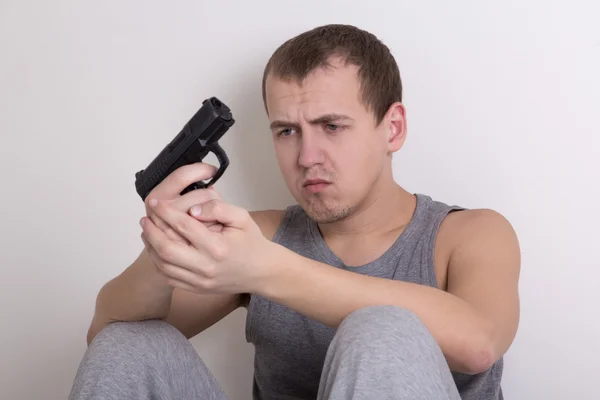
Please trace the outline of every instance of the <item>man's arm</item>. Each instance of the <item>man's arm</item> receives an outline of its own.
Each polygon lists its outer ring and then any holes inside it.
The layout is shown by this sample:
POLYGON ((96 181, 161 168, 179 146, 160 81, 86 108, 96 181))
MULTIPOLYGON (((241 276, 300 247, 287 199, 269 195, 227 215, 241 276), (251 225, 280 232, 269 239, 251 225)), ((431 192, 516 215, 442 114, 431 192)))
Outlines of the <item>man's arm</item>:
POLYGON ((238 307, 240 303, 239 295, 202 295, 185 291, 168 285, 156 269, 145 248, 136 260, 120 274, 105 284, 98 293, 94 315, 87 334, 87 341, 88 345, 102 329, 110 323, 122 321, 139 321, 153 319, 162 319, 170 323, 184 334, 187 338, 191 338, 226 316, 238 307))
POLYGON ((517 236, 509 223, 499 214, 489 210, 473 210, 465 213, 462 219, 461 228, 458 232, 458 243, 451 254, 449 262, 447 291, 466 302, 488 322, 489 328, 484 332, 491 356, 491 361, 495 361, 505 353, 513 342, 518 327, 520 314, 520 304, 518 287, 521 261, 521 255, 517 236))
MULTIPOLYGON (((177 288, 174 289, 169 312, 165 320, 180 330, 188 339, 194 337, 222 319, 238 308, 244 305, 244 300, 242 294, 229 295, 199 294, 181 290, 177 288)), ((272 240, 276 230, 280 224, 283 212, 278 210, 250 211, 250 215, 259 227, 266 239, 272 240)))
POLYGON ((439 344, 452 370, 470 374, 486 371, 507 349, 515 336, 519 316, 518 281, 520 266, 520 252, 516 235, 509 223, 499 214, 489 210, 461 211, 462 216, 451 222, 454 226, 452 232, 458 241, 450 254, 447 292, 422 285, 367 276, 335 268, 303 257, 280 246, 273 246, 273 276, 266 284, 262 295, 332 327, 337 327, 346 316, 355 310, 370 305, 395 305, 411 310, 423 321, 439 344))
MULTIPOLYGON (((119 275, 105 284, 97 295, 95 312, 87 334, 87 344, 91 343, 94 337, 109 323, 120 321, 136 321, 152 319, 163 319, 181 331, 189 340, 225 317, 242 305, 242 294, 229 295, 199 294, 174 288, 166 283, 164 277, 159 274, 145 248, 136 260, 119 275)), ((251 216, 267 239, 271 240, 282 217, 282 211, 268 210, 251 212, 251 216)))

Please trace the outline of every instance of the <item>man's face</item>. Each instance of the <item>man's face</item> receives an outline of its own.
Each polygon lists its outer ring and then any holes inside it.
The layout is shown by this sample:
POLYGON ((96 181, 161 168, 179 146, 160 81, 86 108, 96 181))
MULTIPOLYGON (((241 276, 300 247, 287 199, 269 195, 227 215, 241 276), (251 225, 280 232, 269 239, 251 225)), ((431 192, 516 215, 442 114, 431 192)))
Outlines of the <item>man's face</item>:
POLYGON ((396 105, 380 125, 376 126, 375 117, 361 101, 356 67, 337 63, 334 68, 315 70, 300 86, 294 82, 286 82, 269 75, 267 79, 266 96, 276 156, 284 179, 292 195, 313 219, 321 223, 333 222, 345 218, 369 199, 377 196, 377 186, 392 153, 398 149, 404 136, 404 107, 396 105))

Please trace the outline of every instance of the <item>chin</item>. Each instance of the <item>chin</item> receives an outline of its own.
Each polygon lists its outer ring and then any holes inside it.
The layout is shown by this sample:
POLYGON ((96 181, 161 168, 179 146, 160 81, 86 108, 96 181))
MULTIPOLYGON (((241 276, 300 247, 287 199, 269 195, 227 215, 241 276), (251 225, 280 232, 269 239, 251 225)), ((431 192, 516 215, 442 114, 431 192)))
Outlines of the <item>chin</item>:
POLYGON ((352 214, 353 207, 346 205, 337 204, 335 205, 327 204, 319 200, 314 201, 309 201, 301 205, 310 218, 316 222, 322 224, 326 224, 340 221, 352 214))

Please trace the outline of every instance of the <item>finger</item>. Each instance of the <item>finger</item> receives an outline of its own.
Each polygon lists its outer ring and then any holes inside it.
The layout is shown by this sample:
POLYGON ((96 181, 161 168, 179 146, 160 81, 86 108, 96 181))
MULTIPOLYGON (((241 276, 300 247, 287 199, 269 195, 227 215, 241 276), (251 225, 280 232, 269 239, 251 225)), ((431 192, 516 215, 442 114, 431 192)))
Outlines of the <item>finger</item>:
POLYGON ((168 284, 189 291, 196 291, 202 287, 202 279, 196 273, 177 266, 166 262, 162 260, 155 250, 142 233, 141 237, 148 255, 155 265, 159 273, 163 275, 168 284))
MULTIPOLYGON (((206 259, 193 247, 180 242, 172 240, 147 217, 143 217, 141 223, 144 237, 153 249, 160 260, 166 264, 171 264, 182 267, 191 271, 195 271, 198 265, 206 264, 206 259)), ((202 224, 196 221, 196 223, 206 229, 202 224)))
POLYGON ((164 274, 163 269, 164 269, 164 265, 169 264, 160 258, 156 251, 148 241, 142 232, 140 236, 143 242, 145 247, 145 251, 146 251, 149 257, 154 264, 156 268, 158 273, 162 275, 167 279, 169 277, 164 274))
POLYGON ((173 230, 168 224, 164 223, 164 221, 160 220, 163 225, 162 231, 172 240, 187 244, 188 245, 190 244, 188 240, 173 230))
MULTIPOLYGON (((168 200, 173 206, 182 211, 188 212, 194 205, 201 204, 214 199, 219 199, 220 195, 216 191, 207 189, 198 189, 187 193, 172 200, 168 200)), ((189 243, 186 239, 177 234, 173 229, 153 212, 152 205, 154 202, 154 198, 149 197, 147 200, 148 204, 147 213, 154 223, 156 225, 168 235, 172 240, 179 240, 185 243, 189 243)), ((214 225, 214 223, 210 223, 206 225, 209 226, 214 225)))
POLYGON ((186 188, 193 183, 206 180, 212 178, 216 173, 218 169, 216 166, 202 162, 198 162, 179 167, 171 173, 151 191, 148 197, 167 198, 173 198, 179 195, 186 188))
MULTIPOLYGON (((192 191, 187 193, 183 196, 176 200, 176 208, 187 212, 193 216, 191 212, 194 206, 200 206, 212 200, 220 200, 221 196, 214 190, 210 188, 202 189, 192 191)), ((206 226, 212 231, 220 232, 223 226, 216 221, 203 221, 206 226)))
POLYGON ((175 265, 169 264, 165 264, 161 271, 167 278, 168 284, 178 284, 180 288, 185 286, 188 290, 197 291, 198 289, 202 289, 203 276, 201 274, 197 274, 186 269, 175 265))
POLYGON ((186 211, 195 205, 199 204, 203 204, 207 202, 212 200, 221 199, 220 194, 214 190, 208 189, 199 189, 188 192, 178 198, 174 200, 173 205, 178 209, 182 211, 186 211))
POLYGON ((152 220, 152 222, 168 236, 171 240, 178 241, 182 243, 189 244, 189 241, 174 231, 169 225, 156 215, 153 213, 149 213, 148 217, 152 220))
POLYGON ((222 232, 222 231, 224 227, 223 225, 217 222, 208 222, 203 224, 205 224, 209 230, 209 231, 218 233, 222 232))
POLYGON ((204 224, 188 214, 180 211, 173 207, 167 202, 158 200, 154 208, 154 212, 169 225, 179 234, 185 238, 197 249, 202 251, 206 250, 210 253, 217 250, 215 248, 220 246, 219 237, 209 230, 204 224))
POLYGON ((212 221, 222 223, 224 226, 242 229, 246 228, 251 220, 250 215, 248 211, 240 207, 232 205, 221 200, 212 200, 202 205, 193 207, 190 211, 193 216, 197 219, 204 222, 212 221))
MULTIPOLYGON (((167 201, 174 207, 181 211, 186 212, 195 205, 199 204, 203 204, 211 200, 220 199, 221 197, 218 192, 208 189, 196 189, 170 200, 162 200, 167 201)), ((147 212, 151 215, 153 207, 155 203, 155 199, 160 199, 160 197, 150 195, 147 199, 148 206, 147 207, 147 212)))

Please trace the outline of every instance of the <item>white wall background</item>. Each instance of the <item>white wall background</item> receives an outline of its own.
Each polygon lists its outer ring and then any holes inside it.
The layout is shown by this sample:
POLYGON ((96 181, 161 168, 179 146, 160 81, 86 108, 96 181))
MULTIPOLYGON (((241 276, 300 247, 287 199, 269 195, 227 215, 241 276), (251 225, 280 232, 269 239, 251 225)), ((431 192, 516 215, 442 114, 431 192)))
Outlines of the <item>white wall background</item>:
MULTIPOLYGON (((218 188, 227 199, 250 209, 285 206, 290 200, 275 163, 260 94, 261 69, 276 46, 293 35, 320 24, 335 22, 356 24, 377 34, 390 46, 401 67, 408 117, 409 139, 395 160, 396 179, 410 190, 471 207, 493 207, 502 212, 515 224, 523 249, 522 321, 516 342, 506 357, 504 388, 507 399, 597 399, 600 355, 599 288, 600 125, 600 6, 595 1, 456 1, 302 1, 293 6, 276 0, 224 2, 208 1, 0 1, 0 165, 1 169, 0 312, 0 399, 65 399, 85 346, 85 336, 98 288, 132 262, 141 248, 138 221, 144 211, 133 185, 134 175, 169 141, 205 98, 215 94, 231 106, 238 122, 222 141, 233 162, 218 188)), ((249 398, 252 350, 243 337, 244 312, 239 311, 193 342, 233 400, 249 398)))

